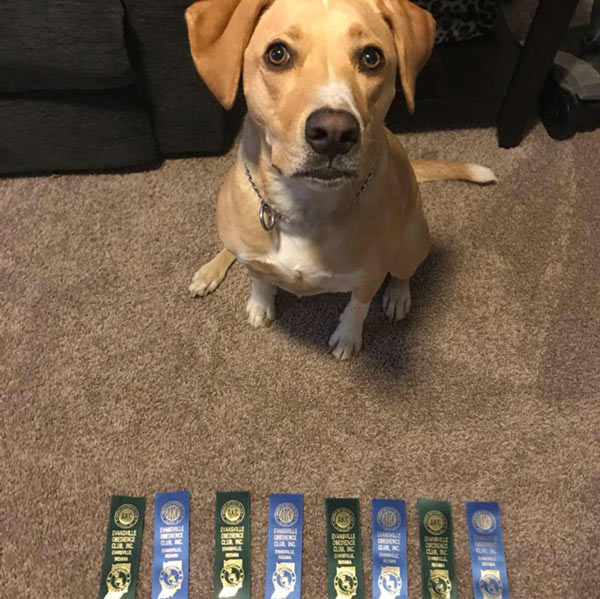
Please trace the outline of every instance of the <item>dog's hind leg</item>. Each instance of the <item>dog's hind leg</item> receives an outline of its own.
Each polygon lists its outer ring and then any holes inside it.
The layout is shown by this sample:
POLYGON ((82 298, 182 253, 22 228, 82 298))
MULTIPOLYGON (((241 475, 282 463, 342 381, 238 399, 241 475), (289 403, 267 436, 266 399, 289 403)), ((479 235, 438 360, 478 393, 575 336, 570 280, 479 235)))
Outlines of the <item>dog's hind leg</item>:
POLYGON ((229 269, 236 260, 235 256, 225 248, 218 255, 209 262, 201 267, 195 274, 189 289, 193 297, 198 296, 203 297, 215 291, 220 284, 224 279, 229 269))

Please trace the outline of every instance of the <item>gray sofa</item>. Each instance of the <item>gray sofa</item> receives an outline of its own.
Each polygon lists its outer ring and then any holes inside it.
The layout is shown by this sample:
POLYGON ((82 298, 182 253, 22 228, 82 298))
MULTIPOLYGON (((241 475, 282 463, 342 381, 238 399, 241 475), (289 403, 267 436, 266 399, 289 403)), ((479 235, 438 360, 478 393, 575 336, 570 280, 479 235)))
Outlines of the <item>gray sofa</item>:
POLYGON ((156 164, 165 156, 176 154, 212 154, 221 152, 227 147, 233 127, 227 127, 232 115, 227 115, 212 97, 198 76, 189 55, 184 13, 191 0, 27 0, 1 0, 0 5, 0 174, 139 168, 156 164))

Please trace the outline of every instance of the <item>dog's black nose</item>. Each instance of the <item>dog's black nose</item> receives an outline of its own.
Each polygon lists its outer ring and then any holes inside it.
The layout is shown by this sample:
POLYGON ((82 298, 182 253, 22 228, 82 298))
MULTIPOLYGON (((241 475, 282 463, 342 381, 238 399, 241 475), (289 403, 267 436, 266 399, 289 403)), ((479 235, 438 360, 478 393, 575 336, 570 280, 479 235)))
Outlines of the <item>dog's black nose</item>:
POLYGON ((320 154, 327 155, 332 159, 339 154, 346 154, 358 143, 360 136, 360 128, 357 119, 350 113, 346 111, 329 109, 321 109, 312 113, 306 121, 305 136, 308 143, 314 151, 320 154))

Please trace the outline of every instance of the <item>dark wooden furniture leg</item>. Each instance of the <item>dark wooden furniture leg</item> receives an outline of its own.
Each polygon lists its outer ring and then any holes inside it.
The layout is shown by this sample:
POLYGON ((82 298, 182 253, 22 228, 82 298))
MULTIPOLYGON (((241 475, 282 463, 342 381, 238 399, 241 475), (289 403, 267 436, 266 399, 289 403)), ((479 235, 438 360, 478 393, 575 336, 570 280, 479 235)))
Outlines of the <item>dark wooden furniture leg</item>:
POLYGON ((538 8, 509 87, 508 91, 500 111, 498 123, 498 139, 501 147, 508 148, 519 145, 524 137, 528 120, 535 110, 544 83, 562 39, 567 30, 578 0, 539 0, 538 8))

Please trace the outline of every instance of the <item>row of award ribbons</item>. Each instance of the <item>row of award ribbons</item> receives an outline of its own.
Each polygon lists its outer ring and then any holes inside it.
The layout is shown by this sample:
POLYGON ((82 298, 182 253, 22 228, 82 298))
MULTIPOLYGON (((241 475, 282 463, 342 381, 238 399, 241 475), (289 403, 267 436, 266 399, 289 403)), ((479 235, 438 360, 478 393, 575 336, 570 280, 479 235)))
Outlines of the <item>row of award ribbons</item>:
MULTIPOLYGON (((215 518, 214 599, 250 599, 250 494, 246 492, 217 493, 215 518)), ((189 567, 189 492, 156 493, 155 501, 152 599, 187 599, 189 567)), ((303 494, 272 494, 269 498, 268 540, 265 591, 265 599, 300 599, 302 578, 303 494)), ((145 498, 112 496, 111 506, 100 586, 99 599, 134 599, 140 554, 145 506, 145 498)), ((326 498, 326 521, 329 599, 365 599, 362 563, 359 499, 326 498)), ((407 599, 406 505, 404 500, 374 499, 372 503, 372 599, 407 599)), ((458 599, 451 506, 447 501, 419 499, 418 507, 423 599, 458 599)), ((468 502, 466 510, 475 599, 509 599, 505 557, 498 503, 493 502, 468 502)))

